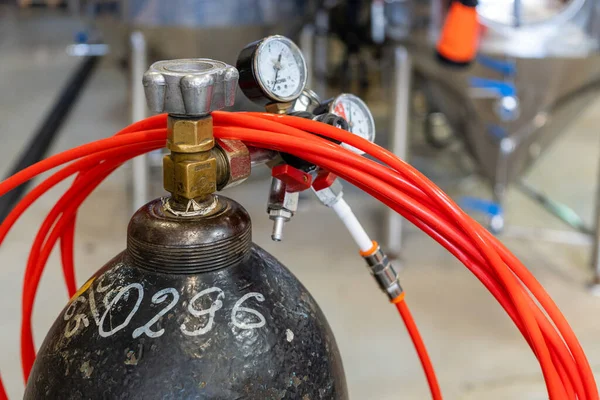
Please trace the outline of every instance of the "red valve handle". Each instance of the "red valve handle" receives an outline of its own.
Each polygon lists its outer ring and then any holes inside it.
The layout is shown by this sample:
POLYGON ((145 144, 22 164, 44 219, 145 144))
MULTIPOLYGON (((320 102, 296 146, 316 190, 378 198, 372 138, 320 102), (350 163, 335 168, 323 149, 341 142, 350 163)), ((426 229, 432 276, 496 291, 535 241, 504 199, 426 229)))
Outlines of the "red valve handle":
POLYGON ((320 169, 317 175, 312 184, 315 191, 319 191, 330 187, 338 177, 334 174, 324 169, 320 169))
POLYGON ((300 192, 310 188, 312 183, 312 175, 286 164, 282 164, 272 168, 272 176, 280 180, 286 184, 286 192, 291 193, 300 192))

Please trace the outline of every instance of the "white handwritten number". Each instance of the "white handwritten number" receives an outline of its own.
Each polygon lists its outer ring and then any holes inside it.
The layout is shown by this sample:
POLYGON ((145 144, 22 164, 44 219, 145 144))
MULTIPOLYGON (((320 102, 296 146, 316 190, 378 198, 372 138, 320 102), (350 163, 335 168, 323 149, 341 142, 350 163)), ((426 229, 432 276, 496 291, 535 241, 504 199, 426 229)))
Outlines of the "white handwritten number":
MULTIPOLYGON (((121 268, 123 264, 118 264, 113 270, 105 273, 99 277, 96 281, 96 293, 100 294, 105 293, 102 301, 103 305, 107 308, 112 299, 114 298, 119 289, 120 288, 112 288, 115 284, 114 280, 105 285, 105 281, 108 279, 107 276, 113 274, 121 268)), ((99 317, 98 315, 97 324, 99 323, 99 317)))
POLYGON ((96 282, 96 291, 99 293, 104 293, 114 285, 114 282, 110 282, 109 284, 105 285, 104 284, 105 279, 106 281, 107 273, 104 273, 96 282))
POLYGON ((219 287, 211 287, 213 288, 206 289, 196 294, 190 301, 188 308, 189 312, 196 317, 200 317, 208 314, 208 320, 203 327, 193 331, 188 331, 184 323, 180 328, 183 333, 189 336, 196 336, 204 334, 210 331, 213 327, 215 314, 218 310, 222 308, 223 304, 221 300, 224 298, 224 293, 219 287), (210 294, 211 293, 219 293, 209 309, 197 309, 193 306, 197 300, 203 296, 210 294))
POLYGON ((66 325, 64 334, 65 338, 69 338, 75 334, 79 329, 82 322, 85 327, 89 327, 89 321, 85 314, 78 314, 74 316, 77 306, 77 302, 86 303, 86 299, 84 297, 80 296, 73 301, 68 307, 63 317, 65 321, 69 321, 66 325), (71 328, 69 328, 71 317, 74 324, 71 328))
POLYGON ((119 331, 127 326, 135 314, 139 307, 143 298, 144 290, 140 283, 133 283, 122 288, 112 300, 106 309, 100 320, 99 325, 99 332, 100 336, 104 337, 108 337, 119 331), (136 302, 133 308, 128 315, 124 322, 107 332, 104 329, 104 323, 107 316, 111 311, 114 306, 118 303, 123 296, 132 289, 136 289, 138 293, 138 297, 136 302))
POLYGON ((156 293, 152 298, 152 302, 155 304, 159 304, 163 302, 167 299, 167 294, 171 294, 173 297, 172 301, 147 323, 145 325, 134 330, 133 335, 132 333, 133 338, 136 338, 145 333, 148 337, 155 338, 162 336, 165 331, 164 328, 157 331, 154 331, 150 328, 156 323, 169 311, 176 305, 178 301, 180 296, 176 289, 172 288, 165 288, 156 293))
POLYGON ((231 319, 232 323, 237 327, 241 329, 254 329, 263 327, 266 323, 265 317, 259 312, 253 309, 241 306, 246 300, 254 296, 259 302, 263 302, 265 299, 263 295, 259 293, 255 292, 251 292, 246 294, 236 302, 232 310, 231 319), (259 322, 249 323, 242 321, 238 320, 237 314, 240 312, 244 312, 252 314, 259 318, 259 322))

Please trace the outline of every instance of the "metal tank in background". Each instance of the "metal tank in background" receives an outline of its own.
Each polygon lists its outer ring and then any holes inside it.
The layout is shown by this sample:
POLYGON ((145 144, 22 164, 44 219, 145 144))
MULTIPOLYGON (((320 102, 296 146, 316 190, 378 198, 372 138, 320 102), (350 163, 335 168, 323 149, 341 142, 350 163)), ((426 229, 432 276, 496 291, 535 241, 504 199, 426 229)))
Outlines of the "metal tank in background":
MULTIPOLYGON (((383 3, 385 18, 382 24, 388 43, 408 49, 415 79, 413 87, 419 87, 426 96, 428 109, 442 116, 455 134, 463 139, 466 148, 476 162, 478 172, 490 182, 494 200, 479 202, 490 214, 490 228, 499 232, 504 226, 503 205, 507 187, 515 185, 555 215, 580 232, 593 237, 594 253, 595 287, 600 281, 600 235, 597 228, 589 228, 567 207, 544 196, 521 180, 522 176, 574 119, 598 96, 600 87, 600 2, 593 0, 520 0, 508 1, 480 0, 477 10, 481 26, 480 48, 476 60, 469 68, 453 68, 439 62, 435 55, 436 43, 443 25, 449 0, 434 0, 423 2, 400 0, 376 1, 372 4, 383 3)), ((407 109, 410 104, 401 96, 396 96, 395 108, 402 102, 407 109)), ((407 140, 396 136, 403 133, 392 130, 393 142, 407 140)), ((393 235, 387 239, 390 246, 399 246, 393 235)), ((398 231, 391 223, 390 234, 398 231)))
POLYGON ((239 49, 249 42, 276 33, 289 34, 301 26, 303 14, 309 11, 309 2, 301 0, 189 0, 125 0, 123 4, 122 19, 129 29, 142 32, 152 52, 160 58, 190 57, 200 53, 205 56, 234 63, 239 49))
POLYGON ((585 0, 509 1, 480 0, 478 8, 482 30, 479 55, 476 62, 468 70, 452 69, 437 62, 433 56, 435 43, 443 18, 444 5, 438 1, 416 7, 412 11, 420 16, 421 22, 428 13, 428 23, 413 27, 410 43, 416 73, 423 78, 430 103, 446 115, 455 132, 464 136, 467 147, 477 162, 481 173, 491 181, 497 203, 502 204, 507 186, 517 181, 525 171, 596 95, 600 78, 600 57, 598 53, 600 18, 598 2, 585 0))

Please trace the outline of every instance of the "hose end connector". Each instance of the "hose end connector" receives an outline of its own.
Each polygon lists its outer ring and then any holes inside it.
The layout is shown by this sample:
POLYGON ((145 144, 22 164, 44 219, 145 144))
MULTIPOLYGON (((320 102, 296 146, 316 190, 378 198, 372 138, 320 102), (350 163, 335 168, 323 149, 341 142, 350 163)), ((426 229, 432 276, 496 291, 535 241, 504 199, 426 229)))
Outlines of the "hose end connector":
POLYGON ((380 287, 389 297, 391 301, 402 297, 404 292, 400 284, 398 273, 388 258, 379 245, 377 245, 375 249, 367 254, 361 254, 367 263, 370 271, 380 287))

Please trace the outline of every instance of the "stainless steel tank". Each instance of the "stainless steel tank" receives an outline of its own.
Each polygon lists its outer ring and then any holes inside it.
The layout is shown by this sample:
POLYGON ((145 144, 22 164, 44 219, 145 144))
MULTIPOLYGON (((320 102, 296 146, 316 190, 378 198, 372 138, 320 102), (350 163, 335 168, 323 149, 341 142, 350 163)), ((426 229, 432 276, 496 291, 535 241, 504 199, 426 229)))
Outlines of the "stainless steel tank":
POLYGON ((289 34, 289 30, 298 27, 309 3, 302 0, 165 0, 125 0, 122 12, 122 20, 130 30, 139 30, 145 35, 150 51, 160 58, 168 59, 199 56, 222 60, 229 63, 234 63, 240 49, 250 42, 274 33, 289 34))
POLYGON ((462 134, 469 150, 478 163, 481 173, 491 181, 497 201, 501 203, 506 187, 520 177, 523 173, 598 93, 600 78, 599 32, 600 24, 600 2, 593 0, 480 0, 478 10, 482 27, 479 57, 472 67, 466 70, 450 69, 439 64, 433 56, 435 43, 443 21, 445 6, 442 1, 434 0, 424 3, 413 2, 411 7, 394 8, 397 13, 410 13, 412 24, 409 39, 416 72, 421 77, 430 103, 446 115, 455 132, 462 134))

